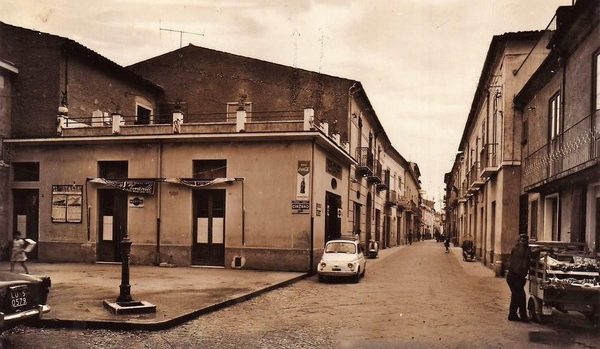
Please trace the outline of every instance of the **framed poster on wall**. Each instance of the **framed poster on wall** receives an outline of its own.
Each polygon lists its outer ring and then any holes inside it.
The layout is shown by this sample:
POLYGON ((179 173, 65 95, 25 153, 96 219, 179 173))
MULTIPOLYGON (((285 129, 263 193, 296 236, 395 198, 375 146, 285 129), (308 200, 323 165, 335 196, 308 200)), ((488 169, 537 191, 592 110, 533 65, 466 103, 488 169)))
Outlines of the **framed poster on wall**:
POLYGON ((82 209, 83 185, 52 185, 52 223, 82 223, 82 209))

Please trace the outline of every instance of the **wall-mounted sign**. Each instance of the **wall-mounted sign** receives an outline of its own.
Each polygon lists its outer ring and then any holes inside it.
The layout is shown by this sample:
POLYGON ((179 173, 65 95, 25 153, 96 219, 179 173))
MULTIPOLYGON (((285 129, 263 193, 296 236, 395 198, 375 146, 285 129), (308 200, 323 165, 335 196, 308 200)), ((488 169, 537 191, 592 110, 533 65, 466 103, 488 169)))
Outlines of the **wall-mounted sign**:
POLYGON ((310 161, 298 161, 297 178, 297 189, 296 198, 299 200, 305 199, 309 199, 310 187, 310 161))
POLYGON ((51 215, 53 223, 82 223, 82 209, 83 185, 52 185, 52 211, 51 215))
POLYGON ((129 200, 129 207, 140 208, 144 207, 144 198, 142 197, 137 196, 133 197, 130 197, 129 200))
POLYGON ((321 216, 322 212, 322 205, 320 203, 316 203, 316 216, 321 216))
POLYGON ((292 200, 291 204, 292 208, 292 214, 309 214, 310 212, 310 202, 307 200, 292 200))

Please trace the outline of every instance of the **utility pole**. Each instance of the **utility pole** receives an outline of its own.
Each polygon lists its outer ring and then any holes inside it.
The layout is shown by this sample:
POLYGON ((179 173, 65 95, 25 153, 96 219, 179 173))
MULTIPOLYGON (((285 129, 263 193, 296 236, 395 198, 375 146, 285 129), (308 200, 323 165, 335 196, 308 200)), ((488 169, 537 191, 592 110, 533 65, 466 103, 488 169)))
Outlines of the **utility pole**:
POLYGON ((183 34, 188 34, 193 35, 204 36, 204 34, 200 33, 189 32, 181 30, 177 30, 166 28, 160 28, 159 26, 159 30, 162 31, 175 32, 180 34, 180 49, 182 46, 182 38, 183 34))

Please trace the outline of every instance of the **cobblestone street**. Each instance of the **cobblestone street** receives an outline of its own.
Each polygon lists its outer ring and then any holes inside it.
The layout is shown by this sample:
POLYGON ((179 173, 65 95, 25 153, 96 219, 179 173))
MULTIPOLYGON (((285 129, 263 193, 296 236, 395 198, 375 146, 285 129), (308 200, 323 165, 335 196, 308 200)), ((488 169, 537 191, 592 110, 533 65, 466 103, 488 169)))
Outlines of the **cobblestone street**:
POLYGON ((257 298, 202 317, 173 329, 157 332, 127 332, 71 329, 67 330, 21 327, 5 332, 2 336, 3 348, 276 348, 393 348, 402 347, 415 348, 438 347, 465 348, 596 347, 600 334, 578 313, 563 314, 555 311, 549 324, 541 325, 506 321, 509 298, 508 288, 503 278, 494 278, 492 272, 478 263, 468 263, 458 259, 458 249, 446 255, 442 244, 426 241, 397 249, 385 258, 368 261, 366 276, 359 284, 344 282, 319 283, 315 276, 287 287, 270 292, 257 298))

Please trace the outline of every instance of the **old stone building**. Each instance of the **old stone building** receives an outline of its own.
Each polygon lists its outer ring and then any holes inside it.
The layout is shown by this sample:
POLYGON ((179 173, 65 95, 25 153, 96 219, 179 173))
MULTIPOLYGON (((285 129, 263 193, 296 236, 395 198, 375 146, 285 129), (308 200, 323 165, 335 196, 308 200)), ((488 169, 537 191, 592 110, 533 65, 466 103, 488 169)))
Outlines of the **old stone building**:
POLYGON ((521 88, 546 56, 548 51, 543 43, 548 41, 550 35, 543 31, 507 33, 493 37, 486 57, 457 153, 452 169, 446 176, 446 212, 451 236, 456 236, 458 244, 467 239, 474 241, 478 257, 486 265, 496 265, 500 270, 505 264, 519 232, 519 194, 521 157, 519 144, 520 126, 520 115, 514 112, 512 98, 521 88))
POLYGON ((523 133, 521 139, 522 173, 521 192, 523 196, 521 215, 523 231, 540 240, 550 240, 570 242, 584 242, 591 250, 600 251, 600 113, 600 77, 598 69, 600 62, 600 3, 596 1, 579 0, 572 6, 559 7, 556 13, 557 29, 547 46, 551 51, 539 68, 515 98, 515 103, 521 116, 523 133))

